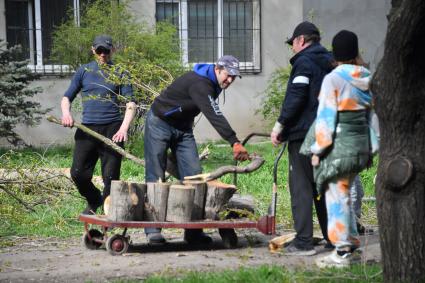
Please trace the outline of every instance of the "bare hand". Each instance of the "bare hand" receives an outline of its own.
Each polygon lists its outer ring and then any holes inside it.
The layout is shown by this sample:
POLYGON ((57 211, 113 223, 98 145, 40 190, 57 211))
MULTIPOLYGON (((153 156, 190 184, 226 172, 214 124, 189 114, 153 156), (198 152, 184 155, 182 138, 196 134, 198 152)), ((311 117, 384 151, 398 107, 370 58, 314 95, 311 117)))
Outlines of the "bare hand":
POLYGON ((61 121, 63 126, 66 127, 73 127, 74 123, 74 122, 73 118, 71 114, 65 114, 67 115, 63 115, 61 121))
POLYGON ((320 161, 320 160, 319 156, 315 155, 312 156, 311 164, 315 167, 319 165, 320 161))
POLYGON ((127 141, 128 138, 127 131, 126 131, 119 129, 117 133, 112 137, 112 141, 116 143, 120 142, 127 141))
POLYGON ((270 135, 271 141, 274 147, 275 145, 275 147, 282 143, 278 138, 279 134, 273 131, 272 131, 270 135))

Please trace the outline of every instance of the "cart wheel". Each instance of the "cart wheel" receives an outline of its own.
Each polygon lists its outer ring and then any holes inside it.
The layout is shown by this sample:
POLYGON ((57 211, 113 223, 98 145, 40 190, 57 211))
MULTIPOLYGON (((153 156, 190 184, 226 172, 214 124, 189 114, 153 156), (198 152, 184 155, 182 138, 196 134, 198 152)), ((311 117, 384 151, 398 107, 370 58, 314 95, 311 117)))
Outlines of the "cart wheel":
POLYGON ((99 230, 95 229, 91 229, 87 232, 85 232, 82 238, 83 245, 88 249, 93 250, 99 249, 101 247, 102 243, 95 240, 103 241, 103 235, 99 230))
POLYGON ((108 252, 112 255, 120 255, 124 253, 128 250, 129 245, 128 240, 127 238, 121 235, 117 234, 115 234, 108 238, 106 242, 106 248, 108 252))
POLYGON ((236 248, 238 243, 238 238, 236 234, 234 229, 219 229, 219 233, 222 239, 223 244, 225 248, 229 249, 236 248))

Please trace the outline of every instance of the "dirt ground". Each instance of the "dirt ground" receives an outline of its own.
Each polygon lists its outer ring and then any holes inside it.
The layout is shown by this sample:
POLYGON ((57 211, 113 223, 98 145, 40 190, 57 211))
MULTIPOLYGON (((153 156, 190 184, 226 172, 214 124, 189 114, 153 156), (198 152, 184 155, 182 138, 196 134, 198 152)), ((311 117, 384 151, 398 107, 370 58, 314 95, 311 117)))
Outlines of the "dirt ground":
MULTIPOLYGON (((238 236, 239 240, 238 247, 234 249, 224 249, 219 234, 215 230, 207 231, 214 239, 213 243, 206 247, 191 247, 183 241, 181 231, 168 229, 163 232, 168 240, 168 244, 161 246, 151 246, 147 244, 142 230, 134 230, 130 231, 132 243, 127 253, 119 256, 112 256, 105 249, 89 250, 82 245, 80 238, 63 239, 51 238, 19 238, 13 239, 16 245, 0 249, 0 282, 107 282, 116 279, 144 279, 154 274, 173 274, 189 270, 196 271, 216 271, 230 268, 234 269, 244 266, 277 265, 289 268, 303 267, 308 268, 314 268, 314 259, 326 253, 321 245, 316 247, 318 254, 310 257, 292 256, 281 254, 270 254, 267 247, 270 238, 254 230, 238 230, 238 236)), ((368 262, 375 261, 380 261, 380 252, 378 235, 376 231, 373 235, 361 237, 363 249, 363 260, 368 262)))

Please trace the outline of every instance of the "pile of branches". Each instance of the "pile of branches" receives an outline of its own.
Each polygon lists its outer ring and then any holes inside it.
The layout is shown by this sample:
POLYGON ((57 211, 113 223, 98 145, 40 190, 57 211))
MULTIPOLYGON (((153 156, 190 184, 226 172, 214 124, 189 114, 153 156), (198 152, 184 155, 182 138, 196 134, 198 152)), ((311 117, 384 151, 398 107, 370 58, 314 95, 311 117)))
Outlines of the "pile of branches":
MULTIPOLYGON (((12 160, 11 156, 17 152, 9 151, 0 156, 0 194, 4 194, 13 199, 29 211, 35 211, 35 206, 43 204, 48 204, 63 199, 65 195, 70 195, 75 196, 75 187, 73 182, 70 177, 69 168, 46 168, 46 163, 44 157, 38 154, 33 154, 23 163, 17 163, 12 160)), ((2 202, 6 201, 2 196, 2 202)))

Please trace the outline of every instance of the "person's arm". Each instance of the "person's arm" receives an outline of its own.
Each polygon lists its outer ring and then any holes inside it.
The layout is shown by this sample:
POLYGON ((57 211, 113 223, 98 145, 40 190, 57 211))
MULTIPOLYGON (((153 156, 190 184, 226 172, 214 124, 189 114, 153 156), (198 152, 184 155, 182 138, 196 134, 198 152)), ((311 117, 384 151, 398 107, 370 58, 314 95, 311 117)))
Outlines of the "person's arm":
POLYGON ((274 146, 276 146, 281 143, 279 137, 285 125, 291 124, 293 120, 297 117, 302 110, 304 106, 306 101, 308 100, 310 83, 311 69, 309 62, 300 58, 300 62, 297 62, 293 67, 291 75, 291 81, 288 82, 287 87, 285 98, 282 104, 281 108, 281 112, 274 126, 270 135, 271 141, 274 146))
POLYGON ((249 159, 249 155, 247 151, 240 142, 236 136, 236 134, 219 108, 219 105, 216 103, 214 98, 209 93, 213 93, 213 89, 207 87, 200 82, 200 83, 193 85, 189 90, 189 95, 197 106, 220 135, 224 139, 232 146, 234 159, 236 160, 243 161, 249 159))
POLYGON ((65 93, 61 101, 62 121, 62 125, 66 127, 73 127, 74 123, 74 121, 71 112, 71 105, 73 100, 82 88, 82 84, 83 68, 79 68, 72 78, 71 83, 69 87, 65 93))
POLYGON ((136 104, 133 102, 130 102, 126 103, 126 110, 124 115, 124 119, 119 129, 116 134, 112 137, 112 141, 117 142, 127 141, 128 139, 128 130, 136 112, 136 104))
POLYGON ((300 58, 300 61, 294 64, 291 76, 291 81, 288 81, 286 93, 285 98, 282 104, 281 111, 280 115, 277 121, 281 125, 285 126, 291 124, 294 120, 298 118, 300 113, 303 109, 309 97, 310 93, 310 80, 312 72, 311 69, 311 62, 307 61, 306 59, 300 58))
POLYGON ((319 98, 319 104, 316 121, 315 130, 315 143, 311 146, 311 150, 314 155, 320 156, 325 150, 331 146, 333 142, 333 138, 335 131, 336 127, 338 106, 337 98, 339 90, 335 85, 330 75, 327 75, 323 81, 319 98))
POLYGON ((70 102, 68 97, 64 96, 61 101, 62 120, 62 125, 65 127, 73 127, 74 121, 71 112, 71 102, 70 102))
POLYGON ((234 131, 221 111, 213 96, 211 95, 214 91, 212 87, 204 86, 206 85, 201 82, 193 85, 189 90, 189 95, 192 100, 204 115, 219 134, 224 139, 231 145, 239 141, 234 131))

